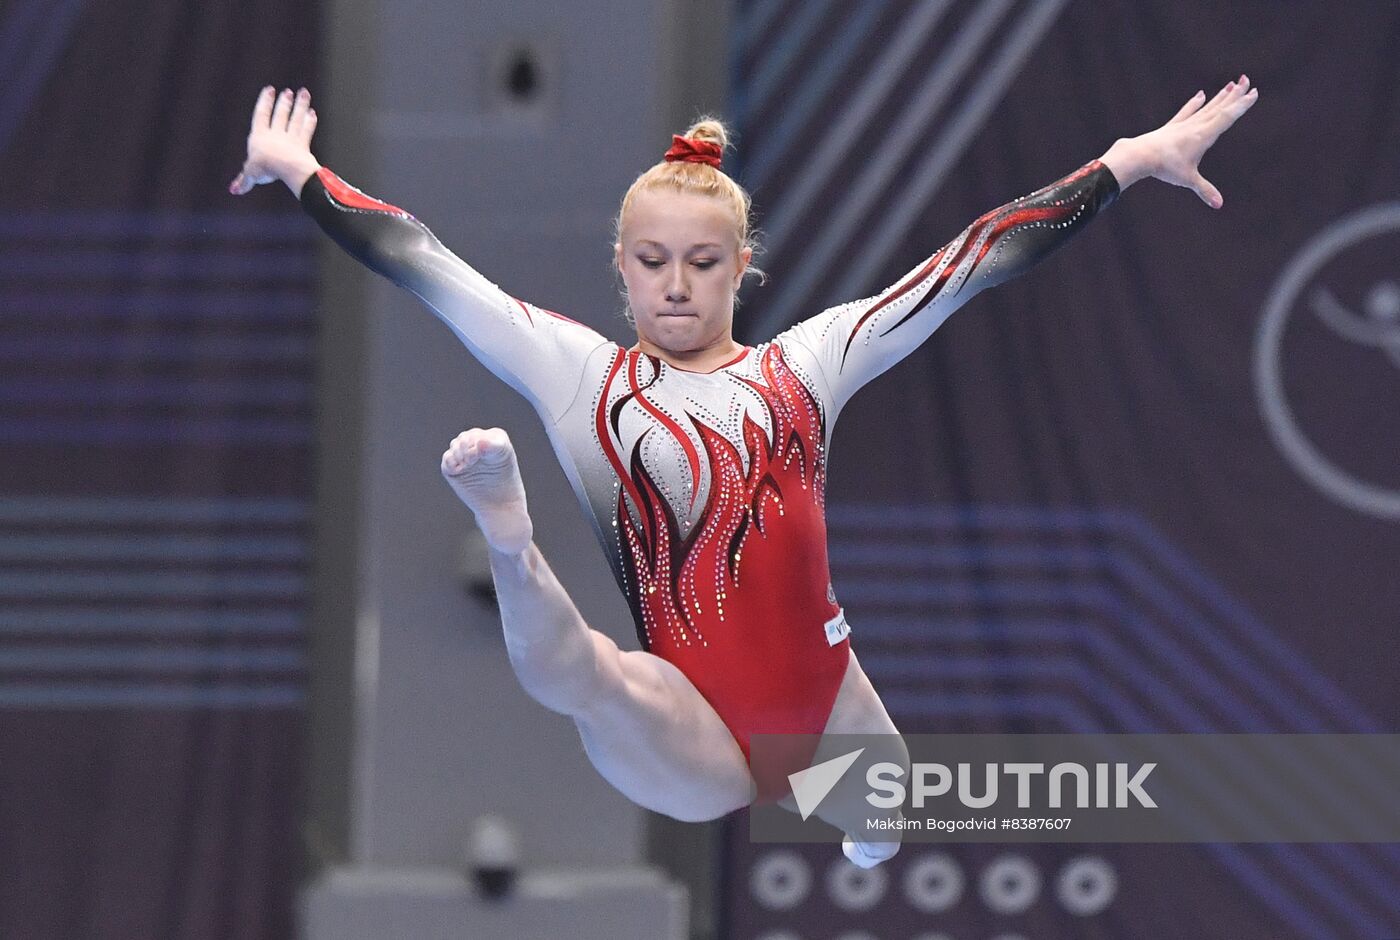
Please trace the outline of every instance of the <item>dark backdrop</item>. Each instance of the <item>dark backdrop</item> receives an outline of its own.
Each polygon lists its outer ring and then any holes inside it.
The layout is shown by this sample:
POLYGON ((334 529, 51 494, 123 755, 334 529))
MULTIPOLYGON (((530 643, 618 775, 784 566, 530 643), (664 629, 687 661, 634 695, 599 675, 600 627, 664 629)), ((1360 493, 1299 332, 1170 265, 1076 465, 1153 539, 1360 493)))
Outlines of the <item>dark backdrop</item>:
POLYGON ((312 83, 319 7, 316 3, 5 0, 0 6, 0 570, 0 936, 28 940, 290 937, 299 855, 313 328, 312 232, 286 194, 263 191, 236 201, 223 188, 239 166, 252 100, 262 83, 312 83))
MULTIPOLYGON (((834 573, 857 653, 903 731, 1392 731, 1400 727, 1400 463, 1400 207, 1400 12, 1390 3, 936 2, 837 3, 754 0, 740 4, 733 69, 741 169, 770 238, 769 285, 753 290, 743 311, 756 341, 836 301, 869 295, 896 279, 985 210, 1044 185, 1102 153, 1115 138, 1156 128, 1190 96, 1248 72, 1262 100, 1208 155, 1202 169, 1224 192, 1224 209, 1213 212, 1188 191, 1142 182, 1078 239, 1028 275, 972 300, 918 352, 860 394, 840 417, 831 454, 829 502, 834 573)), ((733 937, 1379 937, 1400 935, 1400 852, 1393 846, 1148 846, 910 847, 853 889, 832 884, 835 847, 805 847, 762 868, 778 848, 749 846, 743 819, 731 827, 728 930, 733 937), (803 880, 811 887, 783 909, 767 878, 803 880)))

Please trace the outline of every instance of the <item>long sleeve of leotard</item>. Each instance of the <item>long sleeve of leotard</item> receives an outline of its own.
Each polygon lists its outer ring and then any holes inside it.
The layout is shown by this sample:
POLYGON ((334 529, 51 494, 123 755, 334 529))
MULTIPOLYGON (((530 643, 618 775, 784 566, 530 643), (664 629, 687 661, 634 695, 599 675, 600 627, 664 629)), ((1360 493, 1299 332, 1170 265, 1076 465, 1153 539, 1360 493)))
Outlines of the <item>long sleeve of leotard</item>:
POLYGON ((833 307, 792 327, 782 338, 802 344, 814 354, 830 395, 831 421, 856 390, 912 352, 959 307, 978 292, 1023 273, 1062 245, 1118 197, 1120 187, 1109 169, 1096 160, 1060 180, 981 216, 959 235, 878 296, 833 307))
POLYGON ((324 167, 307 181, 301 192, 302 207, 344 249, 374 271, 416 294, 442 319, 485 366, 531 401, 547 420, 558 420, 576 396, 588 355, 607 340, 581 324, 508 295, 444 247, 426 226, 404 210, 372 198, 351 186, 324 167))

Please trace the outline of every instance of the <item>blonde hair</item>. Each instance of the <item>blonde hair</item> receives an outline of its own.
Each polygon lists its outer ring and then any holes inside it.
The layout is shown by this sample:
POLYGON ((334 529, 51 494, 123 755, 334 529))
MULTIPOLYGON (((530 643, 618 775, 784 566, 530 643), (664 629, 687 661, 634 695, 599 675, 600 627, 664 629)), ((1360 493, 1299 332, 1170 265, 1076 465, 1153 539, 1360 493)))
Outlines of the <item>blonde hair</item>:
MULTIPOLYGON (((654 165, 637 177, 624 196, 615 224, 615 239, 620 242, 623 219, 636 196, 639 192, 663 189, 712 197, 721 201, 733 214, 740 249, 748 248, 757 253, 759 248, 752 223, 751 201, 747 191, 721 169, 699 162, 662 162, 654 165)), ((720 120, 708 115, 698 119, 683 136, 717 145, 722 151, 729 146, 730 136, 725 126, 720 120)), ((762 272, 751 265, 749 271, 762 278, 762 272)))

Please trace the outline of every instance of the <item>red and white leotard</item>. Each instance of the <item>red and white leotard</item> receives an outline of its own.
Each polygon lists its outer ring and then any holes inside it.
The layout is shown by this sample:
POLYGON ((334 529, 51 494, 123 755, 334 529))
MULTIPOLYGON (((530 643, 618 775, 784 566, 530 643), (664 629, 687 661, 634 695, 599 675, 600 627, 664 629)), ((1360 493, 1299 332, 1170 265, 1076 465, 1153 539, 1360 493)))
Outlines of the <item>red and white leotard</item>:
POLYGON ((1095 161, 1051 185, 986 214, 877 297, 829 308, 707 374, 691 372, 613 343, 592 329, 508 295, 443 247, 425 226, 402 210, 372 199, 323 169, 302 189, 302 205, 329 234, 368 266, 414 292, 444 320, 475 356, 534 405, 631 607, 642 648, 675 664, 711 704, 745 751, 754 733, 821 733, 849 662, 847 628, 829 576, 824 515, 825 457, 835 419, 855 391, 918 347, 955 309, 980 290, 1020 273, 1060 245, 1117 197, 1118 185, 1107 168, 1095 161))

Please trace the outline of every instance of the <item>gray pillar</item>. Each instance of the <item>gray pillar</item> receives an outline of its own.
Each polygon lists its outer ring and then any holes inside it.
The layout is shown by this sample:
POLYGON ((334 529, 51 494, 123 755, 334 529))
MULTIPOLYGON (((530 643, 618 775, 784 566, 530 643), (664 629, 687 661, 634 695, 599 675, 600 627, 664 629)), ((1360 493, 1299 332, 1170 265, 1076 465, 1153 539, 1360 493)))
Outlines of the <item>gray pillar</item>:
MULTIPOLYGON (((528 700, 510 672, 494 610, 465 589, 462 558, 472 519, 438 477, 438 457, 452 435, 471 425, 507 427, 518 447, 542 549, 590 624, 635 647, 628 612, 531 408, 474 361, 449 331, 413 299, 328 250, 324 271, 320 445, 309 840, 315 872, 304 898, 304 933, 314 939, 383 936, 374 918, 388 916, 401 936, 482 936, 507 922, 516 936, 593 936, 684 936, 685 892, 646 868, 646 815, 610 788, 588 764, 571 723, 528 700), (501 814, 517 828, 529 877, 509 909, 478 903, 462 876, 462 844, 473 818, 501 814)), ((328 14, 328 87, 318 92, 318 157, 357 186, 417 214, 446 244, 509 292, 578 319, 621 341, 629 336, 609 268, 611 218, 634 174, 655 160, 684 107, 670 58, 697 5, 621 0, 588 3, 336 0, 328 14)))

